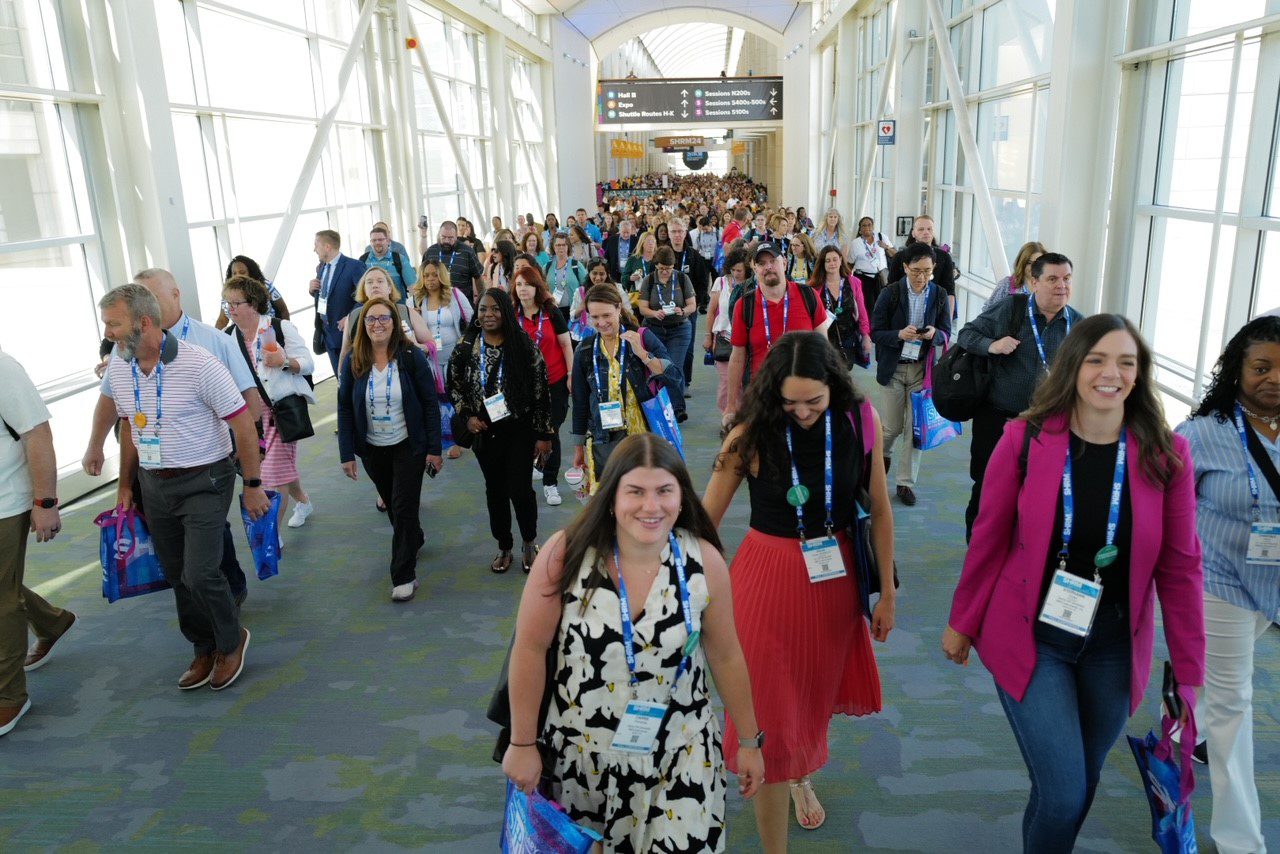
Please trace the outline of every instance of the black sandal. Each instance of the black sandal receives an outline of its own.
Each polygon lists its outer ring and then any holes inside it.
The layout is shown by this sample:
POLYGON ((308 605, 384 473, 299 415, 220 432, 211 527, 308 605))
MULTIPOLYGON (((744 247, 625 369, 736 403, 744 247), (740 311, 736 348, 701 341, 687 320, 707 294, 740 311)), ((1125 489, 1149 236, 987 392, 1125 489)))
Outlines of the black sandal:
POLYGON ((524 543, 523 554, 523 573, 529 574, 540 549, 536 543, 532 542, 524 543))
POLYGON ((511 550, 501 550, 491 563, 490 570, 495 574, 502 574, 508 571, 512 563, 513 559, 511 550))
POLYGON ((388 509, 379 495, 376 499, 375 506, 376 510, 381 513, 386 513, 388 509))

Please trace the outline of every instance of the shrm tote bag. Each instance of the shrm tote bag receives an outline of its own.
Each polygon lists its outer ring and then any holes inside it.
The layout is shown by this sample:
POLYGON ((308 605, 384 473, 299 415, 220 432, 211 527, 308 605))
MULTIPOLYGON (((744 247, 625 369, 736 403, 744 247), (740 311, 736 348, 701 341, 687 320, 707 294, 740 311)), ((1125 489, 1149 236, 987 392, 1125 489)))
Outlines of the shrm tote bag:
POLYGON ((911 393, 912 420, 912 440, 914 449, 930 450, 941 446, 959 437, 962 432, 961 424, 947 420, 937 410, 933 402, 932 375, 932 353, 925 365, 925 375, 923 387, 920 391, 911 393))

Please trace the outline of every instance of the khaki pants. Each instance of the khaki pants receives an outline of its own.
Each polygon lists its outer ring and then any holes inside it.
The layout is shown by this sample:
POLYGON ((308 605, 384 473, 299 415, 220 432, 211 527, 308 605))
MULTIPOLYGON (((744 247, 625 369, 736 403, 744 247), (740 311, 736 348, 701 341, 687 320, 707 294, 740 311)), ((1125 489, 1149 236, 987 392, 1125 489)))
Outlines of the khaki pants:
POLYGON ((922 452, 912 446, 913 425, 910 393, 923 389, 924 371, 924 362, 899 363, 888 385, 883 388, 879 413, 882 424, 883 452, 887 458, 892 456, 895 441, 901 434, 903 441, 903 446, 898 458, 896 486, 914 487, 917 480, 922 452))
POLYGON ((53 640, 67 628, 68 612, 52 606, 37 594, 23 586, 25 555, 30 525, 30 511, 0 520, 0 707, 22 706, 28 698, 23 667, 27 651, 28 625, 39 640, 53 640))

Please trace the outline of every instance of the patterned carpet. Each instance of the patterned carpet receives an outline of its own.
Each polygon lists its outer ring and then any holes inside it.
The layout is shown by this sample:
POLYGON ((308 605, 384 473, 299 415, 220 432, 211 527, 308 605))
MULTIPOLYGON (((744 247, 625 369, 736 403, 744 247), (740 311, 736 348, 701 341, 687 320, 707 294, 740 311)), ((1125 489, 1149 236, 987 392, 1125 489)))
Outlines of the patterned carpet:
MULTIPOLYGON (((517 570, 498 578, 485 569, 493 554, 478 467, 469 453, 424 486, 423 516, 428 539, 418 570, 424 585, 411 605, 392 605, 386 565, 391 534, 366 478, 353 485, 340 475, 333 431, 332 382, 318 388, 317 437, 302 444, 301 465, 317 510, 304 529, 287 531, 281 576, 252 584, 242 617, 254 635, 242 681, 226 692, 179 692, 175 683, 190 659, 168 592, 107 606, 101 597, 93 516, 110 505, 110 495, 88 500, 66 516, 64 532, 52 546, 30 546, 27 582, 81 618, 50 664, 29 678, 34 708, 15 732, 0 741, 0 851, 139 847, 235 850, 421 850, 458 853, 496 850, 504 781, 490 758, 494 734, 483 713, 508 642, 524 577, 517 570)), ((963 554, 963 507, 968 495, 967 439, 926 454, 916 508, 895 507, 902 578, 898 629, 878 652, 887 711, 870 719, 838 719, 832 725, 832 760, 814 779, 829 820, 814 833, 792 826, 792 850, 806 852, 893 851, 980 852, 1017 850, 1028 780, 988 675, 980 664, 954 668, 939 653, 939 638, 963 554)), ((1078 850, 1093 852, 1151 851, 1149 815, 1131 757, 1122 744, 1112 752, 1078 850)), ((1259 643, 1255 681, 1258 779, 1269 842, 1280 846, 1280 633, 1273 631, 1259 643)), ((695 483, 705 484, 716 447, 711 369, 699 368, 687 434, 695 483)), ((729 851, 758 852, 750 806, 731 793, 729 851)), ((579 505, 567 494, 559 509, 540 503, 541 538, 567 523, 579 505)), ((733 547, 745 534, 745 488, 725 521, 724 540, 733 547)), ((1195 800, 1202 847, 1208 851, 1209 780, 1203 771, 1195 800)), ((1155 691, 1128 729, 1141 734, 1155 721, 1155 691)))

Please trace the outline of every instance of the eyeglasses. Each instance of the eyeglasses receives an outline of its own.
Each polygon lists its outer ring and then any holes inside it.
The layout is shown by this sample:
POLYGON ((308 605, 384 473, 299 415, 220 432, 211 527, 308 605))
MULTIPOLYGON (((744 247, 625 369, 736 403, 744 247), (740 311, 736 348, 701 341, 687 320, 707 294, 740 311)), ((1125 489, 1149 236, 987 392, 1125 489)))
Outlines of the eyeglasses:
POLYGON ((923 278, 927 279, 931 277, 934 271, 933 267, 921 270, 907 267, 905 271, 907 275, 913 278, 923 278))
POLYGON ((383 326, 392 324, 392 316, 388 314, 386 315, 366 316, 363 321, 367 327, 383 326))
POLYGON ((247 301, 242 300, 236 301, 231 300, 227 300, 226 303, 229 309, 237 309, 248 304, 247 301))

